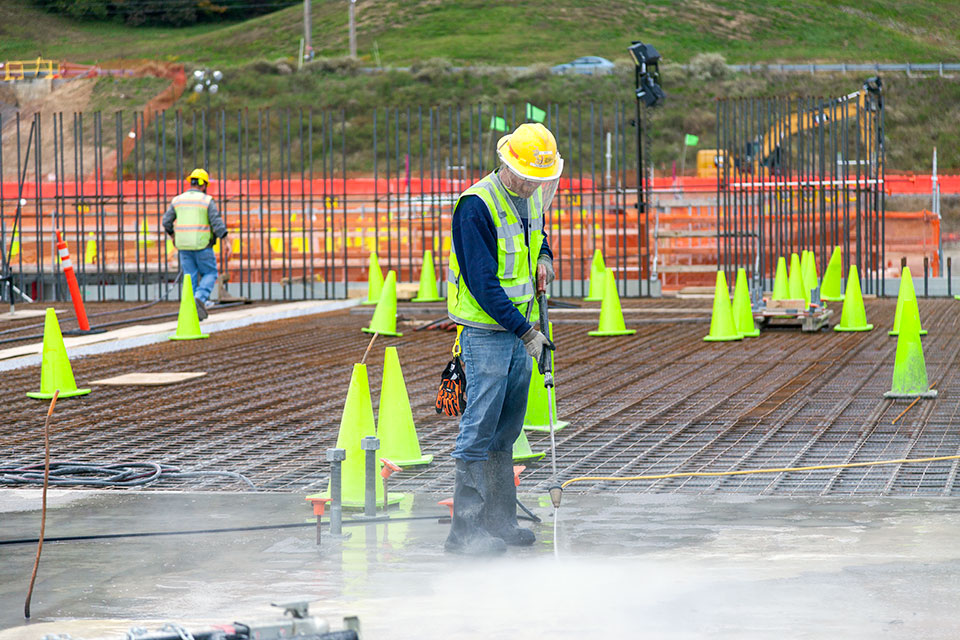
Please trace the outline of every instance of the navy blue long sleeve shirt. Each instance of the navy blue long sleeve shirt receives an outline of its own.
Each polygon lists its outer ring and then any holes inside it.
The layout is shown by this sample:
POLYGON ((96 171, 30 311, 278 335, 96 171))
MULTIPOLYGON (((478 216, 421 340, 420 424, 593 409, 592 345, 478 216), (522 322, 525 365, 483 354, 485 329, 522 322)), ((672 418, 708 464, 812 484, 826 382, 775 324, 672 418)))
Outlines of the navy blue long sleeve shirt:
MULTIPOLYGON (((460 276, 482 309, 506 330, 520 337, 531 328, 531 324, 510 300, 497 277, 497 247, 495 226, 482 199, 472 195, 460 199, 452 218, 452 235, 454 248, 460 269, 460 276)), ((552 260, 553 255, 549 245, 545 218, 543 241, 538 258, 545 255, 552 260)), ((526 238, 528 231, 528 218, 521 218, 526 238)))

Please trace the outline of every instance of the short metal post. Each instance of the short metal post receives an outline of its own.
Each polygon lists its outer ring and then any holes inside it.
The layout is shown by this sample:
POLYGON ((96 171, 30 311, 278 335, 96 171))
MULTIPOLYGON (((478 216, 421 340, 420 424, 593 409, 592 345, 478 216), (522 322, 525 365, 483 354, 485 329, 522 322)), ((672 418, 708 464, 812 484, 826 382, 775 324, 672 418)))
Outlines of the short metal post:
POLYGON ((366 436, 361 441, 361 449, 365 451, 365 488, 364 511, 365 516, 372 517, 376 515, 376 504, 377 460, 376 453, 380 446, 380 442, 378 438, 374 436, 366 436))
POLYGON ((345 449, 339 448, 330 448, 326 450, 326 459, 331 465, 331 486, 330 495, 331 499, 330 508, 330 534, 337 536, 342 535, 342 463, 345 459, 345 449))
POLYGON ((924 256, 923 268, 924 282, 924 298, 928 297, 928 280, 929 258, 924 256))
POLYGON ((946 261, 947 267, 947 293, 948 297, 952 297, 952 258, 948 256, 946 261))

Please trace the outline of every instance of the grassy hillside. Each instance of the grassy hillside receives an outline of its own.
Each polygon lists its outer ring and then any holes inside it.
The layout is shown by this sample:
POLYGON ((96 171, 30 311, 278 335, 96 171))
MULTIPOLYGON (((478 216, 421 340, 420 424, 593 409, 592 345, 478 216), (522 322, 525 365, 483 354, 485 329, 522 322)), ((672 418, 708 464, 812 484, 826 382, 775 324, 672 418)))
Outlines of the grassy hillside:
MULTIPOLYGON (((730 62, 793 61, 945 61, 960 59, 960 0, 864 0, 842 3, 837 0, 710 0, 524 0, 357 0, 358 47, 362 61, 373 62, 375 44, 384 65, 403 65, 440 56, 459 64, 519 65, 560 63, 586 53, 626 60, 625 47, 636 37, 655 44, 668 61, 684 62, 700 52, 722 52, 730 62)), ((230 67, 254 60, 295 56, 302 31, 302 6, 295 6, 241 23, 204 25, 180 29, 127 27, 123 25, 73 21, 37 10, 28 0, 6 0, 0 4, 0 59, 22 59, 41 55, 87 63, 120 57, 171 59, 230 67)), ((340 56, 347 51, 347 0, 313 0, 314 45, 320 56, 340 56)))

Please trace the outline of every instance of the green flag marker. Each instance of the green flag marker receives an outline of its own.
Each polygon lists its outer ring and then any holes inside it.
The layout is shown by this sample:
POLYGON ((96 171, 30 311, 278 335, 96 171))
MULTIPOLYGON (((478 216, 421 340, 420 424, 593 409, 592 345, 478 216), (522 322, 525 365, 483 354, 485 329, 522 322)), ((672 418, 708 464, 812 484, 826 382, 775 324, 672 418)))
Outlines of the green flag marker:
POLYGON ((506 132, 508 129, 506 122, 504 118, 494 116, 491 118, 490 127, 491 130, 495 130, 503 132, 506 132))
POLYGON ((699 140, 698 136, 691 134, 685 134, 685 146, 695 146, 698 144, 699 140))
POLYGON ((545 120, 546 112, 542 110, 528 102, 526 105, 526 116, 527 120, 532 120, 541 123, 545 120))

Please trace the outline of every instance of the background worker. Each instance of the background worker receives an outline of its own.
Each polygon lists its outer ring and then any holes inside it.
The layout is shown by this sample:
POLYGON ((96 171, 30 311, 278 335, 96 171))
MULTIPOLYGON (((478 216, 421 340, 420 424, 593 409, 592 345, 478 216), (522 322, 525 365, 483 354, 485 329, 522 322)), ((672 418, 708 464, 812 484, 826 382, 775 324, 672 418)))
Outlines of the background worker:
POLYGON ((467 386, 466 401, 454 452, 456 466, 453 519, 445 550, 477 556, 505 551, 505 545, 531 545, 535 539, 533 532, 518 526, 512 455, 513 444, 520 434, 525 413, 533 357, 538 360, 544 348, 554 347, 529 321, 538 315, 535 293, 545 290, 554 277, 551 252, 544 228, 544 208, 552 201, 563 166, 553 134, 541 124, 526 123, 498 141, 497 149, 501 166, 460 194, 452 220, 452 246, 447 298, 448 316, 457 323, 467 386))
MULTIPOLYGON (((174 198, 162 219, 163 227, 172 238, 179 254, 183 273, 191 275, 199 320, 206 320, 210 294, 216 282, 218 272, 215 253, 213 249, 215 240, 227 237, 227 228, 212 196, 206 194, 210 176, 204 169, 196 168, 188 175, 189 189, 174 198)), ((228 261, 232 252, 228 242, 225 246, 225 257, 228 261)))

